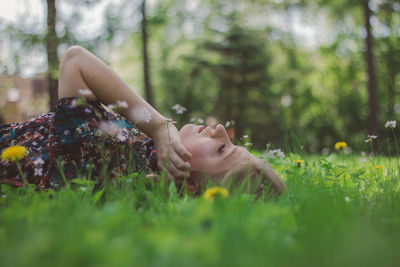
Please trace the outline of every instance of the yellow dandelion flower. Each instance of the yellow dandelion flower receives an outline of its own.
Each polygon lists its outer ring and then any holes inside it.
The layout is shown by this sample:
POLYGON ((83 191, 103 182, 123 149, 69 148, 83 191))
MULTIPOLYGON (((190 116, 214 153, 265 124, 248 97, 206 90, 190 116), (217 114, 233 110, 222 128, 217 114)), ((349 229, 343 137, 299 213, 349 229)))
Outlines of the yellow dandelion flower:
POLYGON ((343 148, 346 148, 347 147, 347 143, 342 141, 340 142, 336 142, 335 145, 335 150, 339 150, 343 148))
POLYGON ((27 149, 25 147, 16 145, 18 146, 12 146, 5 149, 1 154, 1 160, 4 161, 18 161, 24 158, 28 153, 27 149))
POLYGON ((203 195, 204 199, 209 200, 213 200, 218 196, 222 196, 220 197, 227 198, 229 195, 229 193, 227 189, 220 187, 214 187, 207 189, 203 195))
POLYGON ((378 165, 373 168, 375 169, 380 169, 384 167, 383 165, 378 165))
POLYGON ((304 163, 304 160, 298 159, 293 161, 297 164, 299 164, 304 163))

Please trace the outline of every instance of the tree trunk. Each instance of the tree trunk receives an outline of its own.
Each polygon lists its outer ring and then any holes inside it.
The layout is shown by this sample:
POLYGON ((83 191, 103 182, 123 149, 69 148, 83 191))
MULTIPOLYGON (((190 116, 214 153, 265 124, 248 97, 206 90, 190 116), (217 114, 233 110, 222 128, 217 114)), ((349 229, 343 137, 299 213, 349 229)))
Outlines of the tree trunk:
MULTIPOLYGON (((393 40, 389 37, 387 40, 388 49, 385 53, 385 59, 387 66, 387 83, 388 93, 387 116, 388 119, 393 119, 395 116, 395 112, 394 105, 395 107, 396 87, 396 76, 398 72, 399 72, 396 63, 396 49, 397 40, 393 45, 393 40)), ((390 25, 391 37, 395 29, 391 28, 394 23, 392 23, 392 15, 390 12, 385 19, 385 24, 390 25)))
POLYGON ((142 28, 141 26, 142 37, 143 59, 144 81, 145 89, 144 87, 145 93, 145 98, 148 103, 153 106, 154 106, 153 94, 150 79, 150 70, 148 54, 147 47, 148 49, 148 40, 147 29, 146 8, 146 0, 143 0, 141 8, 142 18, 142 28))
MULTIPOLYGON (((368 129, 370 135, 378 135, 378 129, 377 114, 378 110, 377 91, 377 84, 375 74, 376 76, 375 70, 373 54, 373 35, 372 37, 370 18, 371 20, 371 11, 368 4, 369 2, 368 0, 364 0, 363 4, 365 23, 365 27, 367 35, 365 39, 366 51, 366 57, 368 80, 368 84, 369 106, 368 129)), ((377 145, 374 141, 374 150, 377 151, 377 145)))
POLYGON ((57 76, 59 61, 57 53, 58 45, 58 39, 56 31, 56 0, 47 0, 47 30, 45 38, 46 42, 47 61, 48 65, 48 70, 47 74, 49 95, 50 97, 49 102, 50 110, 54 110, 58 100, 58 85, 57 76))

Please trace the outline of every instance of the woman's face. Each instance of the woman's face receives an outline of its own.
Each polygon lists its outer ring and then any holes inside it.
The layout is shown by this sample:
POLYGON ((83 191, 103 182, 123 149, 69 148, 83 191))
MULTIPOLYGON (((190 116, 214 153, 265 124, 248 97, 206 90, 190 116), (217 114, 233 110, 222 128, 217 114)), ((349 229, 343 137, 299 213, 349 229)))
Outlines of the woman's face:
POLYGON ((182 142, 186 149, 192 154, 192 158, 189 162, 191 165, 191 171, 215 173, 227 171, 231 168, 238 159, 249 154, 244 148, 232 144, 232 143, 225 129, 221 124, 217 125, 215 129, 209 127, 193 125, 194 124, 186 124, 179 132, 182 142))

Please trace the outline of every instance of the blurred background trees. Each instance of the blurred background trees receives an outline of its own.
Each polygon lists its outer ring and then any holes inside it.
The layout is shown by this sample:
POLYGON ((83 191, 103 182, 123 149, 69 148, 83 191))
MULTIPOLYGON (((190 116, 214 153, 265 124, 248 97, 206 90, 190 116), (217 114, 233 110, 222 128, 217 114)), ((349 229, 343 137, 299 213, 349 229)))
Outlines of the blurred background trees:
MULTIPOLYGON (((21 71, 21 57, 33 57, 31 49, 36 48, 39 53, 45 53, 44 45, 54 53, 47 56, 48 78, 56 77, 57 61, 69 45, 76 44, 82 45, 109 62, 131 86, 140 92, 163 113, 176 119, 182 124, 213 116, 222 124, 228 121, 236 121, 233 125, 237 140, 244 134, 250 135, 254 148, 263 149, 269 144, 291 151, 321 152, 332 148, 336 141, 345 140, 354 151, 368 150, 369 145, 364 142, 368 134, 378 134, 377 151, 390 153, 396 151, 386 144, 393 144, 393 135, 391 130, 384 127, 386 120, 399 120, 400 106, 399 90, 400 46, 400 2, 392 0, 325 1, 277 0, 230 1, 226 0, 185 1, 181 0, 154 1, 108 1, 104 0, 80 1, 47 0, 46 4, 55 2, 57 10, 54 31, 50 20, 46 31, 40 31, 14 23, 0 23, 2 37, 12 40, 21 49, 8 51, 14 55, 11 69, 17 74, 21 71), (80 18, 91 15, 87 8, 104 3, 108 6, 104 9, 102 26, 90 36, 79 36, 80 18), (187 108, 184 114, 175 114, 171 107, 177 103, 187 108), (52 47, 49 42, 57 46, 57 58, 52 47)), ((4 68, 10 64, 0 62, 4 68)), ((396 128, 395 136, 400 137, 396 128)))

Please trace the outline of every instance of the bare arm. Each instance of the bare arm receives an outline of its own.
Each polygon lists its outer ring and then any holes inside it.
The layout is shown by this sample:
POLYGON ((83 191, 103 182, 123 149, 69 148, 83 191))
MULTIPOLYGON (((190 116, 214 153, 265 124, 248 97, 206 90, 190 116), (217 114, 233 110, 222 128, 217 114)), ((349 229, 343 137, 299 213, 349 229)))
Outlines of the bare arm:
POLYGON ((131 88, 106 64, 84 48, 75 46, 68 49, 61 62, 59 80, 59 98, 80 96, 79 89, 90 89, 94 94, 93 98, 98 98, 103 104, 115 104, 119 101, 124 101, 128 104, 128 108, 119 108, 117 111, 123 116, 137 125, 139 129, 154 139, 157 150, 158 158, 158 166, 160 170, 165 167, 168 172, 171 179, 186 177, 189 175, 190 164, 184 161, 191 159, 190 153, 186 150, 182 144, 176 128, 172 125, 156 110, 131 88), (133 115, 137 111, 145 111, 149 114, 150 121, 136 119, 133 115))

